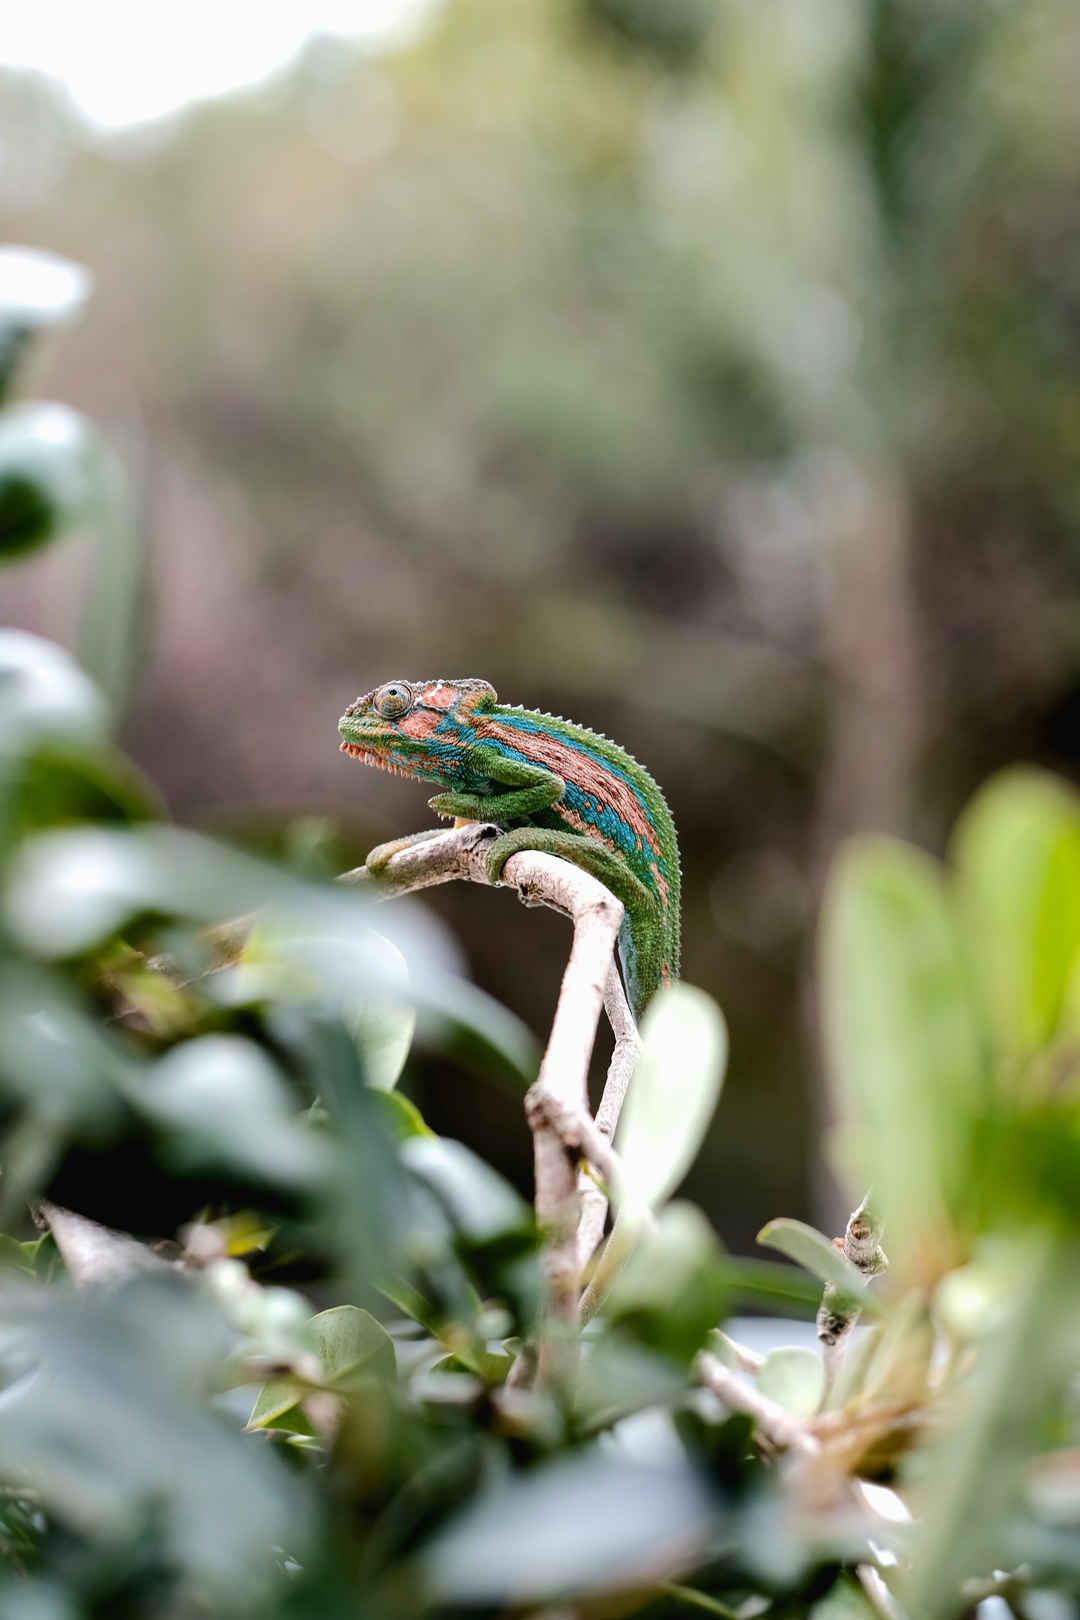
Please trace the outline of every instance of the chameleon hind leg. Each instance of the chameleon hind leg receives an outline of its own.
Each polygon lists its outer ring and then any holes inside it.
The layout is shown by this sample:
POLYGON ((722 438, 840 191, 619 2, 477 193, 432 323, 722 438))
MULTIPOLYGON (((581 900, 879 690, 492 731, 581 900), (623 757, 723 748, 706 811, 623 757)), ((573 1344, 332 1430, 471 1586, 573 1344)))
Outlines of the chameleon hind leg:
POLYGON ((485 862, 486 874, 493 883, 500 880, 503 867, 510 856, 522 850, 537 850, 557 855, 593 875, 622 902, 630 914, 651 913, 655 908, 653 897, 622 861, 602 845, 586 836, 554 829, 525 826, 506 831, 494 840, 487 852, 485 862))
POLYGON ((618 944, 627 994, 636 1019, 662 977, 655 940, 657 911, 656 900, 638 878, 610 851, 589 837, 555 829, 526 826, 506 831, 492 842, 485 860, 486 875, 494 882, 499 881, 506 860, 521 850, 539 850, 559 856, 596 877, 623 905, 626 913, 618 944))

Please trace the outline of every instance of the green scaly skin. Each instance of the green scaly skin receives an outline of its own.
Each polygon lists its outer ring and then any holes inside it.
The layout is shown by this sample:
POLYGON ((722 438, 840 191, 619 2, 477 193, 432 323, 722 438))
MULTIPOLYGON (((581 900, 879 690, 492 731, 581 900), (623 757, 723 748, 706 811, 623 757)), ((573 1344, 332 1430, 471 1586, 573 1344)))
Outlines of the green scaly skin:
MULTIPOLYGON (((507 859, 521 849, 542 850, 560 856, 594 875, 622 902, 626 912, 619 943, 627 995, 637 1017, 660 985, 678 976, 680 873, 675 827, 662 793, 647 770, 607 738, 555 716, 499 704, 494 689, 484 680, 388 681, 354 702, 339 722, 342 750, 376 767, 437 783, 444 789, 428 803, 441 816, 494 823, 503 830, 487 852, 486 871, 497 882, 507 859)), ((379 846, 367 857, 367 867, 376 875, 400 848, 435 834, 427 832, 379 846)))

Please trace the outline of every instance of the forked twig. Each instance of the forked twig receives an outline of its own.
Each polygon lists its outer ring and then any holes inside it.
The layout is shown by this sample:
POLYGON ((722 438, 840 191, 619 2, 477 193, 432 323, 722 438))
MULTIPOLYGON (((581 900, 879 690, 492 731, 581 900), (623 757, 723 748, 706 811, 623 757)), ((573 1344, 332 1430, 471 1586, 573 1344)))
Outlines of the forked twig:
MULTIPOLYGON (((516 890, 524 904, 545 905, 569 917, 575 932, 539 1074, 527 1097, 526 1114, 534 1140, 535 1204, 538 1220, 548 1234, 545 1257, 549 1309, 554 1322, 566 1330, 578 1321, 581 1270, 602 1234, 607 1201, 603 1191, 588 1183, 582 1189, 577 1168, 581 1156, 589 1158, 614 1191, 620 1182, 620 1166, 610 1144, 639 1047, 637 1031, 614 966, 614 948, 623 917, 623 906, 598 879, 563 859, 539 851, 523 850, 510 857, 502 870, 501 883, 516 890), (594 1121, 588 1108, 587 1071, 602 1008, 606 1009, 616 1039, 602 1102, 594 1121)), ((396 895, 456 879, 491 884, 485 865, 488 845, 500 829, 485 823, 468 823, 400 848, 390 858, 376 880, 385 895, 396 895)), ((562 1342, 570 1356, 570 1333, 541 1348, 541 1370, 551 1372, 561 1355, 555 1344, 562 1342)), ((343 875, 342 882, 367 884, 375 881, 365 867, 343 875)))

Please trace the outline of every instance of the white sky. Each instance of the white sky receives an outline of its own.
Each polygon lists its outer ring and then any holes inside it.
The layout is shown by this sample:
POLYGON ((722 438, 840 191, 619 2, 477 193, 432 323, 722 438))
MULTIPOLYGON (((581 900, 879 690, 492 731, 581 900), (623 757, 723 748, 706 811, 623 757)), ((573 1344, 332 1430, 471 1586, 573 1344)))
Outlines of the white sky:
POLYGON ((191 100, 213 96, 258 81, 286 63, 310 34, 322 32, 382 41, 409 32, 437 0, 181 0, 180 4, 135 0, 8 0, 0 33, 0 65, 34 68, 61 81, 89 119, 107 128, 118 128, 166 114, 191 100))

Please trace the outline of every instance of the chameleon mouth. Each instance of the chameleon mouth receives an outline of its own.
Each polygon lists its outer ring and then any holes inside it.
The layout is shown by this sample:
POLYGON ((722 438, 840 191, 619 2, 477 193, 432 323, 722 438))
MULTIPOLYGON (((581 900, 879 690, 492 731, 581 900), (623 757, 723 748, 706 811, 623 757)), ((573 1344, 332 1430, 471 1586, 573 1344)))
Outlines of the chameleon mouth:
POLYGON ((358 759, 368 765, 392 774, 415 780, 421 780, 414 773, 394 763, 383 755, 348 741, 342 741, 339 745, 339 751, 358 759))

